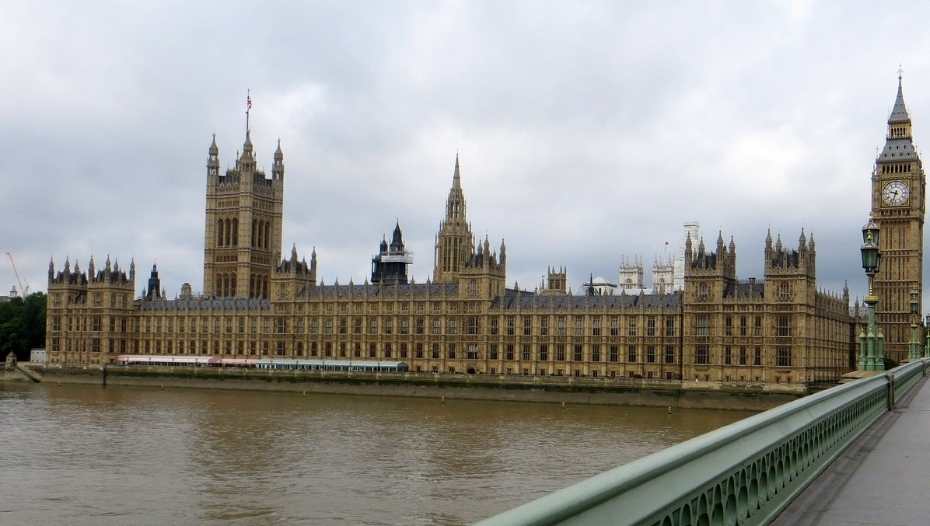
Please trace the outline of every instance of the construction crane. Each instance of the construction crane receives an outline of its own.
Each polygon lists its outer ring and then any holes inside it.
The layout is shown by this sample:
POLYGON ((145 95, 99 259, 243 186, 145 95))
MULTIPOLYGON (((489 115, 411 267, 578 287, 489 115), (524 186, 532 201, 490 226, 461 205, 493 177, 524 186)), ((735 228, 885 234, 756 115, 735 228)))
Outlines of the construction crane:
POLYGON ((28 283, 24 283, 19 274, 17 270, 13 256, 10 252, 6 252, 15 276, 19 285, 19 292, 24 299, 29 293, 29 287, 28 283))

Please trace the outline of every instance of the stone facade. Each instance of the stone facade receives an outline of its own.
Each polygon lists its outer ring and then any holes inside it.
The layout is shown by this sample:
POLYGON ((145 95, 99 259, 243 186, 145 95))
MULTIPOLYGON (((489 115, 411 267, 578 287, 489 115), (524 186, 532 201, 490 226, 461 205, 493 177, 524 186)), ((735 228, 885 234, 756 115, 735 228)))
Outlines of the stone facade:
POLYGON ((894 108, 887 122, 887 132, 884 148, 876 159, 872 175, 871 212, 875 222, 880 228, 881 268, 874 281, 874 291, 879 300, 877 307, 877 321, 884 331, 887 356, 899 362, 907 360, 912 322, 920 323, 920 315, 910 313, 910 294, 913 289, 922 295, 922 256, 926 177, 913 142, 911 121, 904 102, 900 76, 894 108))
POLYGON ((165 299, 154 266, 147 294, 134 300, 135 266, 126 274, 108 260, 104 270, 84 272, 68 263, 58 273, 50 263, 47 346, 50 365, 101 365, 113 362, 118 354, 213 355, 223 357, 281 356, 339 360, 364 359, 407 361, 410 371, 502 375, 564 375, 594 377, 636 377, 718 382, 793 383, 833 382, 849 369, 855 346, 847 292, 835 296, 816 290, 816 245, 802 233, 795 251, 768 237, 762 251, 766 279, 738 281, 735 274, 736 249, 732 238, 726 247, 720 234, 714 250, 707 250, 702 239, 686 239, 684 290, 648 294, 574 295, 568 290, 565 268, 549 269, 546 285, 539 293, 505 286, 507 257, 504 241, 494 250, 487 238, 476 243, 467 220, 458 158, 436 243, 434 280, 421 283, 390 282, 324 285, 317 282, 316 250, 307 264, 294 247, 289 258, 280 261, 283 172, 279 148, 271 181, 256 168, 250 147, 245 148, 235 170, 219 178, 214 145, 209 154, 204 295, 165 299))

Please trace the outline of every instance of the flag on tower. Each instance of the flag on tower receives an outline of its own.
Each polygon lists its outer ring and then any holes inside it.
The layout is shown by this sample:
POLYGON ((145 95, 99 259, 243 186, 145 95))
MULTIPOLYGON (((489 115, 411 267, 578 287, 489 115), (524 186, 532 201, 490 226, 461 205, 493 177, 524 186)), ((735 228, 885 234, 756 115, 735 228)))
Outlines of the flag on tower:
POLYGON ((247 110, 250 110, 252 107, 252 102, 250 96, 250 94, 247 94, 247 110))

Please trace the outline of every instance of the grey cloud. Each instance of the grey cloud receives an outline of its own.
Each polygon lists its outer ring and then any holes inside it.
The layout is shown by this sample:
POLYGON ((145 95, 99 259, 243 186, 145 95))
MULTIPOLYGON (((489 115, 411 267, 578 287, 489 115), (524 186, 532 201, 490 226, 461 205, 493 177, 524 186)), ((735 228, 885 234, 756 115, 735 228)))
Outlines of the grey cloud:
MULTIPOLYGON (((201 286, 205 149, 215 131, 223 164, 230 164, 243 139, 244 90, 252 88, 254 138, 261 162, 268 167, 275 140, 281 136, 286 158, 285 247, 295 242, 303 254, 316 245, 323 279, 364 280, 372 251, 397 216, 416 255, 413 273, 421 281, 431 274, 433 242, 458 149, 462 154, 464 186, 475 233, 508 243, 509 282, 533 287, 548 264, 567 265, 575 289, 590 272, 613 279, 620 256, 640 254, 648 263, 667 241, 676 246, 683 221, 698 219, 709 237, 719 228, 736 237, 740 275, 761 275, 761 244, 769 224, 794 243, 802 226, 817 235, 820 285, 836 289, 847 279, 854 294, 863 295, 864 279, 858 264, 858 231, 868 212, 869 173, 893 98, 897 63, 905 64, 905 93, 920 145, 930 126, 930 101, 921 95, 930 78, 920 54, 930 40, 918 21, 927 19, 927 6, 878 13, 875 4, 743 4, 735 11, 729 3, 622 5, 613 2, 545 5, 537 2, 248 4, 163 2, 150 6, 33 2, 10 6, 0 23, 0 75, 7 80, 0 89, 0 211, 0 248, 15 252, 20 269, 36 289, 44 287, 47 258, 117 256, 146 268, 157 259, 169 293, 186 281, 201 286), (909 34, 907 47, 898 40, 868 35, 909 34)), ((8 266, 1 264, 0 289, 14 281, 8 266)))

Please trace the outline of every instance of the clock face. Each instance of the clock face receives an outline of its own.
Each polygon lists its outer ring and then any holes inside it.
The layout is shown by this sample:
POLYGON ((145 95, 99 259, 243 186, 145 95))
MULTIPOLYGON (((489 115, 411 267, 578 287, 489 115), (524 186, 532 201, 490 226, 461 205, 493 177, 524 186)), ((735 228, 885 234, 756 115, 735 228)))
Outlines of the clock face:
POLYGON ((909 190, 907 185, 901 181, 892 181, 884 186, 882 193, 883 204, 890 206, 900 206, 906 203, 909 196, 909 190))

